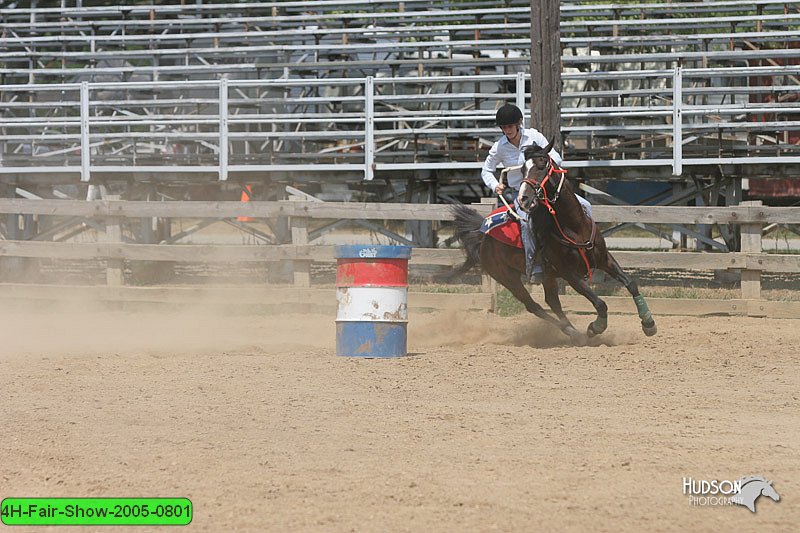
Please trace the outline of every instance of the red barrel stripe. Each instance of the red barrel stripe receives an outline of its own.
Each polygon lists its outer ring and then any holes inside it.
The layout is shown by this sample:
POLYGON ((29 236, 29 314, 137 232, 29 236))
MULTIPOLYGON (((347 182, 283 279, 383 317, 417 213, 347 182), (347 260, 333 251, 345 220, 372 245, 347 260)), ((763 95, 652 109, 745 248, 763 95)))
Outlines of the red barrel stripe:
POLYGON ((402 287, 408 285, 408 259, 388 259, 338 258, 336 287, 362 287, 366 286, 385 287, 402 287))

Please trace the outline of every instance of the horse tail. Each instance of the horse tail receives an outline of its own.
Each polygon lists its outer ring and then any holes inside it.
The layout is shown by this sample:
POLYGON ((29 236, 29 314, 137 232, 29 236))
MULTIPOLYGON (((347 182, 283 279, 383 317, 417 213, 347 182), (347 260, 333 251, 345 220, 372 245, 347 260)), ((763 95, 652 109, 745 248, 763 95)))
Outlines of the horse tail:
POLYGON ((476 211, 460 203, 452 203, 450 210, 454 217, 454 224, 455 228, 454 237, 461 242, 469 261, 475 266, 480 263, 480 256, 479 252, 483 234, 480 229, 484 221, 484 217, 476 211))
POLYGON ((458 202, 453 201, 450 210, 454 217, 454 225, 455 229, 453 239, 461 242, 467 257, 464 263, 445 273, 436 276, 437 279, 447 281, 467 272, 475 266, 480 264, 480 246, 483 238, 483 234, 480 230, 484 220, 484 217, 474 210, 458 202))

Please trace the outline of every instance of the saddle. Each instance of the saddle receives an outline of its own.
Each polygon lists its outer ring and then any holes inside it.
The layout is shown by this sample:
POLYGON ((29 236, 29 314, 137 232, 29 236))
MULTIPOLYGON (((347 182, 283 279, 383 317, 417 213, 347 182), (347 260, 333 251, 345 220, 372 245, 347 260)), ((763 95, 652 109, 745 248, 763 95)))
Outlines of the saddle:
POLYGON ((480 229, 482 233, 487 235, 502 243, 519 248, 523 248, 520 232, 519 224, 515 218, 508 213, 509 209, 504 206, 493 211, 490 215, 486 217, 480 229))

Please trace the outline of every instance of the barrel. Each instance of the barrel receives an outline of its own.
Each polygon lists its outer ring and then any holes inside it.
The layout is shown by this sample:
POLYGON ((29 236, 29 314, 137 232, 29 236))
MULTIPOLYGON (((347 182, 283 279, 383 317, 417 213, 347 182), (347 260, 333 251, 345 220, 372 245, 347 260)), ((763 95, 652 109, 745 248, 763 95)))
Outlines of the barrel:
POLYGON ((411 255, 411 248, 406 246, 364 245, 341 245, 334 248, 337 261, 337 282, 336 353, 341 356, 379 358, 407 356, 407 325, 408 261, 411 255))

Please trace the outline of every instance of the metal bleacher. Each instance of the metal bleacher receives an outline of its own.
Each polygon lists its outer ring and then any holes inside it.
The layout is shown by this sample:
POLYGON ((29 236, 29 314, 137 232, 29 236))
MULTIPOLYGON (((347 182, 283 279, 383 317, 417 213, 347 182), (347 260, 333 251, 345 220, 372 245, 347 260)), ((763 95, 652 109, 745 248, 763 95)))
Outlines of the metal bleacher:
POLYGON ((565 89, 562 95, 563 129, 573 143, 572 158, 590 160, 605 152, 604 160, 632 160, 630 168, 655 162, 673 150, 672 175, 709 172, 713 165, 725 167, 725 173, 751 177, 772 174, 796 175, 800 124, 798 93, 800 54, 798 3, 785 2, 706 1, 654 4, 574 5, 563 6, 561 24, 565 89))
MULTIPOLYGON (((30 8, 0 6, 0 100, 4 106, 0 130, 0 180, 6 183, 50 184, 112 181, 168 184, 265 182, 349 183, 353 188, 374 188, 390 182, 451 184, 481 196, 477 173, 489 145, 499 135, 493 124, 494 111, 505 100, 530 108, 530 1, 328 0, 313 2, 166 3, 134 2, 130 5, 64 1, 59 9, 32 2, 30 8)), ((561 3, 561 35, 563 50, 562 137, 566 159, 575 176, 588 181, 613 177, 675 179, 718 172, 739 176, 794 175, 800 166, 800 10, 797 2, 734 1, 604 4, 561 3)))

